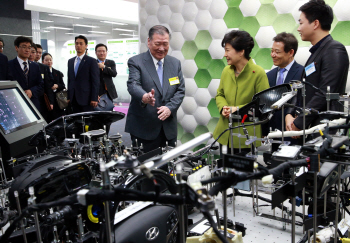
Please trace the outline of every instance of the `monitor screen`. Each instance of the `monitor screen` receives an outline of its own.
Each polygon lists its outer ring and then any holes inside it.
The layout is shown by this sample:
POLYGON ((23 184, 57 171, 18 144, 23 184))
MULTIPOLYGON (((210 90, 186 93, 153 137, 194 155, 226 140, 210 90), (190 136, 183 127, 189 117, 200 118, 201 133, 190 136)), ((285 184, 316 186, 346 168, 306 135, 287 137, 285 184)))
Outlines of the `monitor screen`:
POLYGON ((24 128, 30 126, 40 120, 40 117, 35 111, 17 87, 12 88, 0 89, 0 128, 4 134, 9 134, 24 128))

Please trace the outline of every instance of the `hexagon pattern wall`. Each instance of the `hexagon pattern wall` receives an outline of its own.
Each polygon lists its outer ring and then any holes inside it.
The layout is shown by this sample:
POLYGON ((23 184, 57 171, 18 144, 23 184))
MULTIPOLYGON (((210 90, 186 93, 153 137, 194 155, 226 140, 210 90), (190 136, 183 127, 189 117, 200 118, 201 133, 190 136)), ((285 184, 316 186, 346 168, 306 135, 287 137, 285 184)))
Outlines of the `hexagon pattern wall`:
MULTIPOLYGON (((284 31, 293 33, 299 39, 299 48, 295 57, 297 62, 304 65, 309 56, 310 42, 302 42, 297 32, 299 13, 298 8, 308 0, 172 0, 168 1, 162 0, 139 0, 139 6, 141 51, 147 51, 147 36, 149 28, 156 24, 162 24, 169 28, 172 33, 169 54, 181 60, 186 87, 185 98, 182 105, 178 111, 178 140, 179 144, 186 142, 198 135, 209 131, 213 132, 220 116, 214 99, 220 80, 221 72, 227 63, 223 57, 224 51, 220 44, 225 33, 232 29, 237 28, 247 31, 254 37, 255 45, 251 55, 255 62, 267 71, 274 67, 270 55, 270 49, 272 45, 272 38, 278 33, 284 31)), ((350 16, 348 12, 350 5, 350 0, 325 0, 333 8, 335 16, 331 32, 333 38, 341 42, 350 50, 350 16)))

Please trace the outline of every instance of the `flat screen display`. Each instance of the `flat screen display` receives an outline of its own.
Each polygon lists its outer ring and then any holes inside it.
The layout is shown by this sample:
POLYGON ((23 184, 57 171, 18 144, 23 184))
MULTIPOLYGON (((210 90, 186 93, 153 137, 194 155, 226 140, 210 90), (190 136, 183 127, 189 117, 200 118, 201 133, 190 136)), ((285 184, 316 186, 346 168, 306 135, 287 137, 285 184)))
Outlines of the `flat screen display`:
POLYGON ((41 119, 36 113, 35 110, 31 108, 31 106, 23 95, 18 88, 9 88, 5 89, 0 89, 0 128, 4 134, 9 134, 29 126, 41 119))

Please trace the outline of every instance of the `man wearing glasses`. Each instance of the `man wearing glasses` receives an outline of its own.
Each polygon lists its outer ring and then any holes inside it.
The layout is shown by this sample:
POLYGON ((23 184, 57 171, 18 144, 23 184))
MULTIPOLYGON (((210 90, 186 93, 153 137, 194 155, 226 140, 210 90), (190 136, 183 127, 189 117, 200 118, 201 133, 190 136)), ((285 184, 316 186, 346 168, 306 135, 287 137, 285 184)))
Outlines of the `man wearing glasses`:
POLYGON ((16 58, 8 62, 10 72, 12 76, 12 80, 17 81, 36 107, 41 114, 43 109, 39 98, 43 95, 44 90, 43 86, 43 82, 39 66, 35 63, 28 60, 31 52, 32 40, 23 36, 21 36, 16 38, 14 42, 15 48, 18 54, 16 58))

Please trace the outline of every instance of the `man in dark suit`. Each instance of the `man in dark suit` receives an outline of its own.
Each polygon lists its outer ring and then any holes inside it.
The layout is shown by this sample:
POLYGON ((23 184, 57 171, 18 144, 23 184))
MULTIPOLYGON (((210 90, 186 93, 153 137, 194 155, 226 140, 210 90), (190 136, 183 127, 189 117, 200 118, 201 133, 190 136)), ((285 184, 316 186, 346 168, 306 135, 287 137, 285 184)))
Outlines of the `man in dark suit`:
POLYGON ((99 93, 99 97, 106 93, 107 93, 110 99, 112 100, 118 97, 117 92, 115 86, 113 82, 113 77, 117 76, 116 66, 115 61, 106 59, 107 53, 108 50, 106 45, 105 45, 101 43, 96 45, 95 50, 97 58, 98 58, 97 61, 100 72, 100 80, 99 93))
POLYGON ((167 141, 170 146, 174 146, 177 138, 177 111, 183 100, 185 93, 185 85, 181 69, 181 64, 179 60, 171 56, 167 56, 170 36, 169 31, 166 27, 158 25, 152 27, 149 31, 148 45, 149 51, 140 54, 129 59, 128 63, 129 71, 129 78, 127 82, 128 90, 131 96, 131 101, 126 122, 125 132, 129 132, 134 145, 137 138, 139 143, 143 143, 144 151, 147 152, 160 147, 164 147, 167 141))
MULTIPOLYGON (((294 59, 296 53, 298 48, 298 42, 294 35, 286 32, 282 32, 273 38, 273 43, 271 51, 271 56, 273 60, 274 65, 278 66, 267 73, 267 75, 269 82, 270 87, 283 84, 288 83, 292 80, 300 80, 303 70, 303 66, 297 63, 294 59)), ((280 110, 274 113, 274 115, 267 126, 274 131, 275 129, 282 130, 282 111, 280 110)), ((264 128, 264 134, 268 134, 268 129, 264 128)))
POLYGON ((69 59, 68 64, 68 99, 70 103, 74 113, 84 112, 91 111, 97 106, 98 102, 99 82, 100 83, 98 66, 95 58, 90 57, 85 54, 88 44, 87 37, 80 35, 75 38, 75 48, 77 53, 76 57, 69 59))
MULTIPOLYGON (((333 12, 331 7, 322 0, 312 0, 299 7, 301 12, 298 30, 303 41, 310 41, 313 46, 310 50, 311 54, 305 65, 305 68, 302 77, 307 81, 321 90, 317 90, 308 86, 306 89, 306 107, 315 109, 319 111, 323 111, 327 110, 327 105, 325 93, 327 92, 327 86, 330 86, 330 93, 345 93, 349 64, 349 59, 345 46, 334 40, 329 33, 333 19, 333 12)), ((286 116, 286 126, 287 130, 293 130, 297 131, 303 129, 303 114, 295 118, 294 109, 291 109, 286 116)), ((314 126, 320 123, 320 117, 317 115, 307 115, 305 120, 306 127, 310 126, 314 126)), ((330 109, 337 111, 343 110, 342 105, 335 101, 331 103, 330 109)), ((303 104, 299 95, 298 104, 303 104)))
POLYGON ((0 81, 9 80, 11 80, 11 77, 8 65, 8 60, 7 56, 1 53, 0 54, 0 81))
POLYGON ((40 98, 43 94, 44 90, 43 85, 43 81, 41 75, 39 66, 35 63, 28 60, 30 54, 32 42, 29 38, 22 36, 15 38, 14 44, 18 55, 15 59, 8 62, 11 75, 12 75, 13 80, 18 82, 24 91, 31 100, 41 114, 43 109, 41 105, 40 98))

